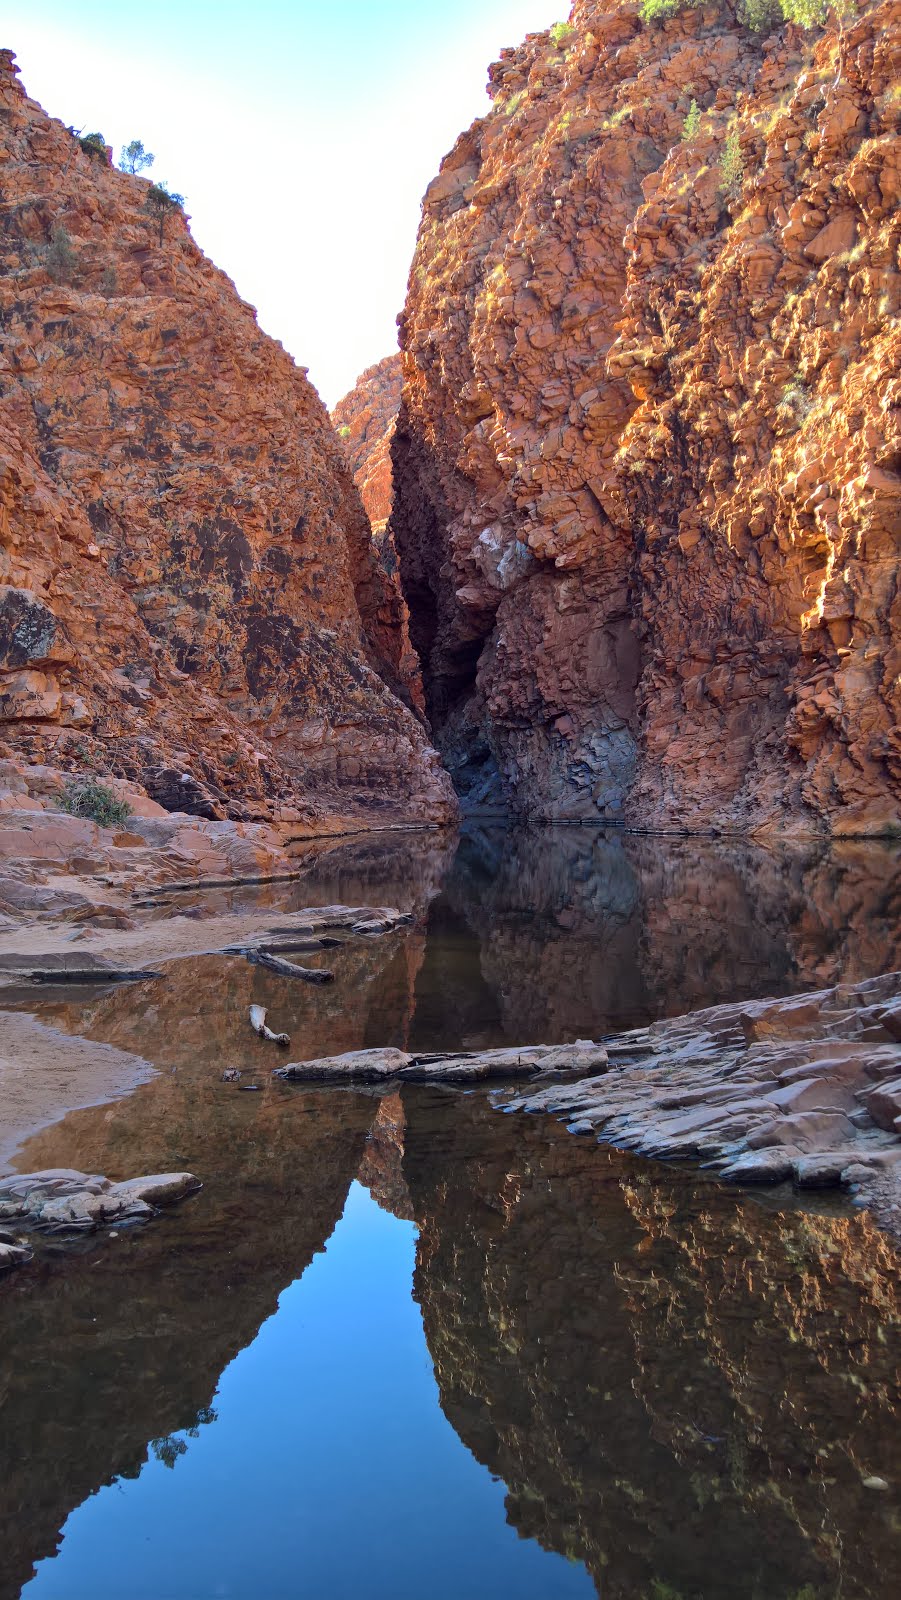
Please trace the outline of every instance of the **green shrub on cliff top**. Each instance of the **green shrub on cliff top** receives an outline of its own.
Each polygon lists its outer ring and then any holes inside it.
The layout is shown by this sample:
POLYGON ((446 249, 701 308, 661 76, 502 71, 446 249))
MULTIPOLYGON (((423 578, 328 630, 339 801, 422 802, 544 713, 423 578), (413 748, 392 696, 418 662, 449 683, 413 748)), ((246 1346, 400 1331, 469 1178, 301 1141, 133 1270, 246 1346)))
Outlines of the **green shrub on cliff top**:
POLYGON ((93 159, 100 159, 106 162, 108 158, 106 141, 102 133, 98 131, 78 137, 78 142, 83 152, 93 159))
POLYGON ((88 818, 101 826, 123 826, 131 816, 131 809, 127 803, 119 799, 109 787, 96 779, 88 779, 67 784, 60 805, 61 810, 75 816, 88 818))
MULTIPOLYGON (((753 32, 768 32, 782 21, 791 22, 806 29, 825 25, 831 13, 839 20, 847 16, 853 6, 853 0, 740 0, 739 9, 741 19, 753 32)), ((706 0, 641 0, 640 15, 646 24, 665 20, 683 10, 702 6, 706 0)))

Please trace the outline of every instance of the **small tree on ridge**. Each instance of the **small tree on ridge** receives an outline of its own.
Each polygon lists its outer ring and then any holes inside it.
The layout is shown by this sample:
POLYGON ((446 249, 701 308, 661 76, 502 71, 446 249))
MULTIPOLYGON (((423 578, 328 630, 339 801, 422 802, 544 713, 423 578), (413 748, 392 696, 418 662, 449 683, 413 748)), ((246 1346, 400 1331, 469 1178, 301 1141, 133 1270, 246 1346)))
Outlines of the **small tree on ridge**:
POLYGON ((173 211, 182 209, 184 205, 184 196, 175 192, 170 192, 165 181, 150 185, 143 209, 159 224, 159 246, 163 245, 164 227, 166 219, 173 211))
POLYGON ((153 165, 155 158, 152 152, 146 151, 142 141, 138 140, 133 140, 123 147, 120 154, 119 166, 121 170, 132 175, 136 175, 153 165))

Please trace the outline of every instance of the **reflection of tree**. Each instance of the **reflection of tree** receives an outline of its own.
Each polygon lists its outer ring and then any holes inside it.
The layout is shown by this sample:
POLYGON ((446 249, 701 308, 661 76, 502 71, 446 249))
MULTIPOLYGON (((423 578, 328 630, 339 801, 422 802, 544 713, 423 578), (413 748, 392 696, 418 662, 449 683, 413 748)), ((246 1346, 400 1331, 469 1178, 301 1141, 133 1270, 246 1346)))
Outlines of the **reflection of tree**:
MULTIPOLYGON (((176 1434, 170 1434, 150 1441, 150 1452, 165 1466, 173 1469, 176 1460, 187 1452, 187 1441, 176 1434)), ((199 1437, 200 1427, 217 1421, 217 1413, 212 1406, 200 1406, 197 1411, 194 1423, 184 1431, 188 1438, 195 1439, 199 1437)))
POLYGON ((187 1453, 187 1445, 184 1439, 174 1435, 167 1435, 162 1438, 150 1441, 150 1449, 156 1459, 172 1470, 178 1457, 187 1453))

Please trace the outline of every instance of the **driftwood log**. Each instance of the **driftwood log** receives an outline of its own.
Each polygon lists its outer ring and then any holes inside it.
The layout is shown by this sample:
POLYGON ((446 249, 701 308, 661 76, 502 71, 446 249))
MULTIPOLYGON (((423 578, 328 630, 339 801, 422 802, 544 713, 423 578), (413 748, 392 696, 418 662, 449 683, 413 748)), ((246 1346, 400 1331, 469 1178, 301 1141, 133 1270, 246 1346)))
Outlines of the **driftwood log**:
POLYGON ((332 971, 325 969, 310 969, 271 954, 266 950, 258 948, 247 948, 243 953, 250 963, 262 966, 285 977, 301 979, 307 983, 322 984, 333 981, 334 975, 332 971))
POLYGON ((250 1024, 259 1037, 286 1047, 290 1044, 290 1036, 285 1033, 274 1033, 266 1024, 266 1009, 256 1004, 251 1006, 249 1010, 250 1024))

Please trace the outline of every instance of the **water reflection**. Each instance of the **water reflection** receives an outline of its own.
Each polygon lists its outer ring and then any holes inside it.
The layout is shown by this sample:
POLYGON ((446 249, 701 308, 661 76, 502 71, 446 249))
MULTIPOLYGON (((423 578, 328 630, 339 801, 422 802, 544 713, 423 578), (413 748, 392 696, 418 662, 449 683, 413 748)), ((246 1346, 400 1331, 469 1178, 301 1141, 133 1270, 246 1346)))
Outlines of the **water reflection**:
POLYGON ((460 1043, 453 1029, 461 1012, 478 1042, 558 1040, 598 1034, 719 1002, 794 991, 901 967, 901 852, 895 844, 853 842, 825 848, 766 849, 734 841, 647 838, 583 828, 514 832, 471 827, 464 834, 441 895, 431 906, 430 924, 442 937, 428 945, 417 991, 414 1045, 426 1048, 460 1043), (485 1019, 480 1033, 473 1025, 473 1004, 481 1004, 485 1019), (447 937, 460 953, 448 973, 447 937), (476 946, 478 975, 471 972, 476 946))
MULTIPOLYGON (((151 1228, 72 1259, 49 1258, 4 1287, 1 1317, 6 1361, 0 1415, 2 1599, 13 1600, 36 1560, 52 1554, 68 1513, 102 1485, 141 1476, 129 1491, 128 1536, 156 1540, 166 1532, 157 1463, 191 1464, 192 1557, 172 1579, 172 1600, 197 1600, 197 1573, 221 1569, 219 1501, 235 1497, 214 1433, 222 1405, 252 1413, 241 1504, 294 1508, 304 1472, 345 1473, 352 1530, 404 1516, 403 1582, 388 1550, 368 1562, 366 1592, 379 1600, 428 1592, 456 1600, 451 1574, 431 1566, 456 1526, 474 1565, 467 1594, 581 1594, 560 1577, 517 1566, 485 1519, 495 1486, 445 1458, 447 1444, 434 1433, 437 1404, 472 1457, 505 1485, 507 1519, 520 1536, 585 1568, 604 1600, 703 1596, 705 1600, 826 1600, 893 1595, 899 1570, 897 1402, 901 1288, 897 1258, 866 1219, 767 1210, 720 1187, 575 1140, 553 1122, 498 1115, 483 1098, 410 1088, 381 1101, 341 1091, 284 1089, 276 1099, 211 1094, 197 1080, 190 1096, 208 1131, 201 1138, 208 1186, 196 1200, 151 1228), (330 1273, 314 1278, 302 1312, 284 1292, 328 1241, 357 1173, 397 1229, 419 1228, 414 1283, 438 1394, 410 1345, 400 1366, 389 1354, 396 1322, 409 1338, 409 1276, 397 1270, 397 1237, 368 1227, 355 1246, 344 1238, 330 1273), (297 1416, 329 1402, 321 1435, 291 1437, 297 1416), (264 1357, 229 1366, 266 1323, 264 1357), (296 1360, 265 1368, 273 1342, 290 1351, 296 1360), (358 1303, 361 1291, 379 1316, 370 1330, 358 1303), (353 1464, 365 1440, 366 1492, 353 1464), (285 1486, 285 1460, 295 1452, 298 1478, 285 1486), (869 1476, 885 1478, 888 1492, 863 1487, 869 1476)), ((130 1110, 128 1145, 162 1153, 173 1108, 170 1074, 118 1107, 76 1112, 75 1148, 103 1170, 122 1149, 124 1115, 130 1110)), ((306 1525, 301 1547, 291 1537, 291 1581, 343 1596, 346 1558, 306 1525)), ((72 1545, 83 1563, 122 1535, 118 1503, 106 1501, 72 1545)), ((256 1552, 258 1583, 224 1593, 268 1593, 260 1574, 281 1574, 279 1547, 256 1552)), ((72 1582, 64 1543, 54 1593, 82 1597, 72 1582)))
POLYGON ((470 1097, 449 1117, 445 1103, 424 1093, 404 1096, 408 1116, 404 1173, 421 1233, 415 1282, 445 1413, 466 1444, 508 1485, 507 1515, 523 1535, 585 1563, 604 1598, 702 1596, 707 1600, 786 1600, 894 1594, 901 1571, 898 1506, 901 1453, 897 1437, 901 1287, 897 1257, 866 1219, 773 1212, 695 1177, 600 1150, 541 1120, 488 1117, 470 1097), (890 1494, 862 1486, 870 1475, 892 1481, 890 1494))
MULTIPOLYGON (((389 1043, 423 1046, 584 1035, 727 998, 801 988, 901 966, 899 852, 873 844, 799 853, 568 830, 538 836, 471 830, 452 861, 444 844, 416 838, 348 843, 306 860, 302 882, 264 891, 273 909, 340 899, 394 901, 418 912, 413 927, 328 953, 336 984, 313 990, 227 956, 168 963, 160 981, 124 988, 4 996, 57 1028, 146 1056, 159 1073, 127 1098, 74 1112, 33 1136, 18 1153, 18 1169, 66 1164, 115 1176, 186 1166, 203 1176, 203 1194, 143 1232, 94 1242, 78 1257, 47 1254, 0 1285, 0 1549, 0 1600, 15 1600, 37 1561, 52 1554, 68 1514, 105 1483, 132 1478, 145 1538, 164 1537, 141 1463, 171 1460, 181 1473, 186 1429, 199 1428, 213 1498, 220 1469, 211 1425, 221 1374, 272 1320, 280 1297, 326 1245, 357 1173, 392 1225, 366 1245, 373 1284, 396 1229, 419 1228, 414 1287, 444 1414, 473 1457, 506 1485, 508 1519, 521 1536, 584 1566, 600 1596, 662 1600, 878 1600, 897 1591, 901 1463, 891 1409, 898 1402, 901 1299, 897 1258, 864 1217, 767 1209, 690 1175, 606 1153, 547 1122, 494 1114, 483 1098, 410 1089, 385 1098, 272 1084, 273 1051, 249 1032, 246 1007, 263 1003, 304 1055, 389 1043), (238 1066, 261 1090, 247 1095, 220 1080, 223 1067, 238 1066)), ((337 1461, 365 1436, 370 1482, 385 1485, 384 1517, 403 1527, 422 1577, 418 1590, 458 1600, 434 1556, 460 1508, 428 1497, 409 1451, 439 1449, 382 1412, 381 1434, 356 1417, 332 1441, 337 1461)), ((469 1479, 462 1538, 484 1555, 494 1594, 547 1596, 551 1579, 511 1566, 487 1526, 498 1510, 488 1472, 469 1479)), ((316 1289, 323 1340, 345 1326, 360 1254, 316 1289)), ((282 1441, 284 1397, 274 1377, 267 1391, 257 1363, 253 1404, 274 1441, 282 1441)), ((398 1575, 387 1557, 366 1574, 373 1600, 396 1600, 398 1575)), ((289 1580, 328 1570, 329 1550, 311 1534, 289 1580)), ((281 1444, 253 1460, 254 1481, 277 1496, 281 1444)), ((409 1309, 408 1283, 385 1271, 385 1303, 409 1309)), ((297 1385, 317 1384, 316 1362, 298 1368, 297 1385)), ((420 1410, 437 1418, 437 1396, 422 1394, 420 1410)), ((175 1600, 196 1600, 184 1574, 175 1600)))

